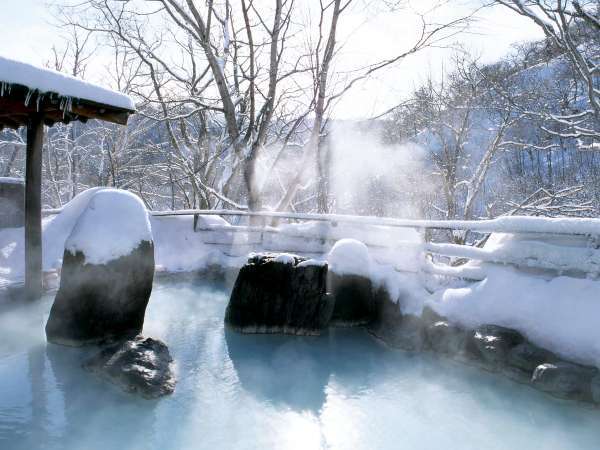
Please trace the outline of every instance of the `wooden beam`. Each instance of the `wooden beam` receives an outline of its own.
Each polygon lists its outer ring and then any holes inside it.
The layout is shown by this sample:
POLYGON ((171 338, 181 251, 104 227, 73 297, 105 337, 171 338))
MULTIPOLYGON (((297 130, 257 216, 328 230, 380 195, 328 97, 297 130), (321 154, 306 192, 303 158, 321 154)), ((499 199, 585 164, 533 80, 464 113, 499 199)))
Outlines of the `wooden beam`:
POLYGON ((10 118, 16 121, 15 116, 22 118, 37 113, 43 113, 47 121, 67 123, 74 120, 85 122, 90 119, 98 119, 126 126, 129 116, 136 111, 93 102, 89 100, 76 98, 66 98, 56 94, 46 93, 42 95, 38 93, 32 96, 28 88, 14 83, 0 98, 0 116, 10 118), (70 107, 68 111, 60 107, 66 104, 69 99, 70 107))
POLYGON ((40 298, 42 293, 42 257, 41 202, 42 156, 42 151, 44 136, 44 118, 42 114, 31 114, 27 126, 26 173, 25 202, 25 295, 28 300, 35 300, 40 298))

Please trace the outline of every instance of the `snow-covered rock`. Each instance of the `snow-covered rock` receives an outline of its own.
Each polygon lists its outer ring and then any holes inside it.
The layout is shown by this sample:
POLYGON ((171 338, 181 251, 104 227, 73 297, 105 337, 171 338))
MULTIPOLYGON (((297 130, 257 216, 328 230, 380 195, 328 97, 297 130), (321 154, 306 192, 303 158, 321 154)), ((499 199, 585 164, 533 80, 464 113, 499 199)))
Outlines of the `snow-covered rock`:
POLYGON ((327 257, 327 260, 331 271, 337 274, 359 275, 367 277, 370 275, 371 258, 369 254, 369 248, 363 243, 355 239, 341 239, 334 244, 327 257))
POLYGON ((139 197, 127 191, 115 189, 101 189, 92 194, 84 210, 78 218, 65 243, 65 250, 75 254, 79 252, 83 253, 87 264, 104 264, 110 261, 129 254, 144 241, 152 241, 151 229, 147 211, 139 197))
POLYGON ((140 200, 128 192, 111 189, 91 192, 69 209, 73 216, 78 209, 81 213, 74 223, 65 244, 60 287, 54 301, 46 327, 46 335, 50 342, 68 345, 81 345, 134 336, 142 331, 146 306, 151 292, 155 265, 152 236, 146 210, 140 200))
POLYGON ((600 281, 562 276, 548 278, 519 271, 513 268, 489 265, 486 269, 489 276, 483 281, 471 284, 465 287, 442 289, 427 299, 425 303, 450 320, 467 328, 473 328, 485 324, 495 324, 516 329, 535 344, 553 351, 566 358, 586 363, 600 365, 600 328, 597 321, 600 316, 600 304, 598 297, 600 281))

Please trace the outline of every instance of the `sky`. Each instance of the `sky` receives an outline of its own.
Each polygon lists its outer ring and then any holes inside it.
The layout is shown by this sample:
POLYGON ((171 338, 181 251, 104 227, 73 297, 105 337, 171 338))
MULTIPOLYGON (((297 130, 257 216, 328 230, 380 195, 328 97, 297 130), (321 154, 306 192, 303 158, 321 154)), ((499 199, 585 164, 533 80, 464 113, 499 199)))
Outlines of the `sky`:
MULTIPOLYGON (((374 77, 350 91, 336 107, 335 116, 341 118, 354 118, 375 116, 400 102, 407 94, 430 74, 435 78, 448 66, 452 50, 444 49, 433 49, 422 52, 403 61, 392 69, 374 77)), ((344 42, 344 49, 334 69, 340 70, 386 57, 410 46, 416 25, 417 16, 413 13, 433 0, 408 0, 408 8, 393 14, 381 11, 370 20, 365 22, 365 16, 358 10, 344 22, 340 30, 340 42, 344 42)), ((12 58, 41 65, 50 59, 52 46, 60 43, 59 31, 53 26, 52 6, 59 2, 44 0, 2 0, 2 26, 0 30, 0 42, 11 44, 0 47, 0 54, 12 58)), ((482 62, 492 62, 509 53, 512 43, 540 38, 541 34, 535 25, 503 7, 493 7, 480 12, 469 33, 454 37, 451 43, 458 43, 480 57, 482 62)), ((436 19, 442 21, 464 14, 478 4, 478 0, 448 0, 445 8, 438 11, 436 19)), ((88 80, 102 83, 103 75, 99 69, 96 74, 87 71, 88 80)), ((378 3, 384 0, 365 0, 377 11, 378 3)), ((317 0, 300 0, 308 2, 317 0)))

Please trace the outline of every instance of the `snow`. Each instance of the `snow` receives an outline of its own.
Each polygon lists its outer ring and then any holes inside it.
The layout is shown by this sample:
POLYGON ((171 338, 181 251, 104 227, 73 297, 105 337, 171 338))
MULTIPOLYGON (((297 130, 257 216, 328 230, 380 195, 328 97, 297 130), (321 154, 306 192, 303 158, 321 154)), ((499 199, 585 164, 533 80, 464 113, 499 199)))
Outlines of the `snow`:
POLYGON ((528 337, 533 343, 552 350, 565 357, 600 366, 600 328, 597 321, 600 316, 600 302, 597 295, 600 290, 600 282, 592 280, 561 276, 548 279, 520 272, 514 268, 489 265, 487 269, 488 273, 487 279, 462 288, 452 288, 441 290, 425 302, 432 308, 452 321, 459 323, 467 327, 474 327, 484 324, 493 324, 510 327, 518 330, 528 337))
POLYGON ((43 94, 55 93, 61 96, 88 100, 101 104, 135 111, 135 105, 132 99, 126 95, 76 78, 50 69, 39 67, 0 56, 0 81, 2 85, 2 94, 8 87, 4 84, 19 84, 27 87, 32 91, 36 90, 43 94))
POLYGON ((85 262, 91 264, 102 264, 129 254, 144 241, 152 241, 152 234, 148 214, 144 204, 139 197, 127 191, 116 189, 99 189, 89 195, 89 200, 74 225, 65 243, 65 249, 71 253, 82 252, 85 257, 85 262))
MULTIPOLYGON (((200 270, 211 265, 219 265, 225 267, 239 267, 247 261, 247 254, 234 257, 228 256, 216 245, 211 245, 204 242, 202 232, 193 232, 193 216, 166 216, 164 217, 151 217, 151 223, 155 247, 155 260, 158 271, 179 272, 186 272, 200 270)), ((225 221, 217 217, 200 219, 210 221, 215 224, 222 225, 225 221)))
POLYGON ((288 253, 282 253, 278 255, 277 256, 274 261, 278 263, 287 264, 292 264, 292 266, 295 262, 295 256, 288 253))
MULTIPOLYGON (((361 233, 368 239, 385 240, 378 235, 389 236, 393 243, 396 239, 410 241, 420 236, 416 229, 429 228, 456 230, 468 230, 487 233, 538 233, 572 235, 595 235, 600 236, 600 219, 592 218, 554 218, 527 216, 505 216, 494 219, 478 220, 420 220, 383 217, 324 214, 266 212, 252 213, 245 211, 215 210, 210 213, 225 216, 239 216, 250 215, 266 217, 276 217, 303 220, 305 224, 280 225, 281 231, 289 227, 300 229, 304 227, 308 229, 317 225, 308 225, 307 220, 321 223, 318 233, 322 234, 327 231, 329 237, 334 237, 338 234, 345 234, 350 231, 361 233), (365 229, 366 225, 373 228, 365 229)), ((166 211, 152 212, 154 216, 180 214, 189 214, 189 211, 181 210, 179 211, 166 211)), ((386 240, 383 245, 390 245, 390 240, 386 240)), ((358 239, 365 240, 361 237, 351 236, 358 239)))
POLYGON ((76 196, 63 207, 60 214, 46 218, 43 222, 43 269, 47 271, 61 268, 65 244, 73 229, 77 221, 87 206, 90 200, 93 196, 104 188, 93 188, 82 192, 76 196))
POLYGON ((329 266, 329 270, 338 274, 345 274, 360 275, 368 277, 371 273, 370 269, 371 263, 371 259, 368 247, 363 243, 355 239, 341 239, 334 244, 327 257, 329 266))
POLYGON ((425 248, 430 252, 449 256, 464 258, 470 258, 483 261, 506 264, 511 264, 517 266, 553 270, 560 272, 567 272, 571 271, 596 275, 600 274, 600 250, 595 248, 582 236, 574 237, 565 245, 561 245, 553 238, 549 239, 539 236, 506 234, 498 233, 495 242, 486 244, 484 248, 478 248, 460 245, 444 244, 426 244, 425 248))
POLYGON ((25 184, 25 180, 21 178, 9 177, 0 177, 0 184, 14 184, 23 185, 25 184))
POLYGON ((312 258, 301 262, 296 266, 299 267, 304 267, 313 266, 322 267, 327 264, 327 261, 326 261, 322 259, 316 259, 312 258))

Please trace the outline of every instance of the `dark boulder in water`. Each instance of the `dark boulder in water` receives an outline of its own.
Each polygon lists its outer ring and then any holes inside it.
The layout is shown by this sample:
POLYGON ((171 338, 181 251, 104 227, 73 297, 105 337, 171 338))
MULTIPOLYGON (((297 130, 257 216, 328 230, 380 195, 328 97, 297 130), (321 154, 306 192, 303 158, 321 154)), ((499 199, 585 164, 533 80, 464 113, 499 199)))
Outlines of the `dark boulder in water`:
POLYGON ((105 348, 82 365, 85 369, 120 387, 127 392, 138 394, 145 398, 151 399, 170 394, 174 391, 176 382, 171 367, 172 358, 167 346, 160 340, 138 336, 133 339, 105 348))
POLYGON ((529 342, 525 341, 512 348, 508 353, 506 359, 506 365, 504 369, 505 373, 512 378, 522 382, 527 382, 531 381, 532 376, 536 368, 542 364, 547 363, 553 363, 559 361, 559 358, 553 353, 537 346, 529 342))
POLYGON ((446 321, 440 320, 426 326, 426 333, 429 346, 432 350, 438 353, 462 359, 466 356, 466 346, 468 333, 463 329, 446 321))
POLYGON ((494 370, 498 370, 502 369, 508 357, 510 350, 516 346, 526 341, 523 335, 516 330, 496 325, 482 325, 474 330, 470 340, 467 344, 467 350, 481 361, 486 369, 494 370))
POLYGON ((347 326, 368 324, 372 321, 375 311, 375 307, 372 281, 368 277, 352 274, 338 274, 329 270, 327 277, 327 284, 328 292, 334 297, 334 308, 331 320, 333 325, 340 325, 347 326))
POLYGON ((299 335, 317 335, 328 326, 334 307, 333 298, 326 291, 327 265, 316 261, 308 261, 297 256, 286 254, 265 254, 252 255, 241 269, 235 282, 225 316, 225 323, 234 330, 246 333, 281 333, 299 335))
POLYGON ((380 287, 375 292, 376 315, 368 327, 369 332, 392 347, 399 348, 403 350, 416 352, 424 350, 427 346, 426 334, 423 320, 419 317, 411 314, 403 314, 399 304, 391 299, 388 292, 384 287, 380 287))
POLYGON ((131 253, 101 264, 88 264, 82 252, 73 253, 65 249, 60 287, 55 298, 46 327, 46 335, 49 342, 66 345, 81 345, 101 343, 107 341, 135 336, 142 331, 146 307, 151 293, 154 273, 154 259, 153 242, 144 240, 131 253))
POLYGON ((595 368, 567 362, 556 362, 554 363, 545 363, 538 366, 534 372, 531 381, 532 385, 537 388, 558 397, 563 398, 587 401, 594 401, 592 386, 593 379, 598 375, 598 370, 595 368))

